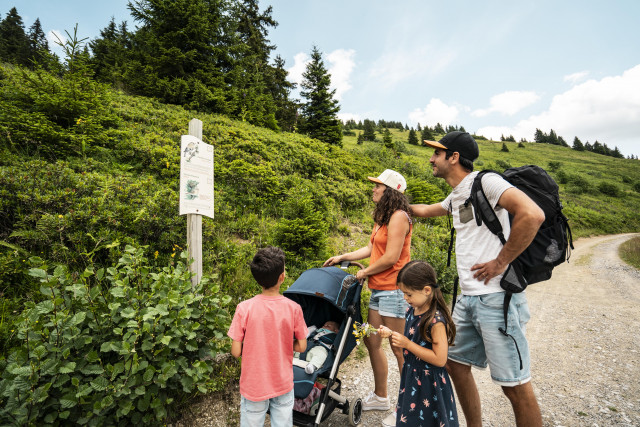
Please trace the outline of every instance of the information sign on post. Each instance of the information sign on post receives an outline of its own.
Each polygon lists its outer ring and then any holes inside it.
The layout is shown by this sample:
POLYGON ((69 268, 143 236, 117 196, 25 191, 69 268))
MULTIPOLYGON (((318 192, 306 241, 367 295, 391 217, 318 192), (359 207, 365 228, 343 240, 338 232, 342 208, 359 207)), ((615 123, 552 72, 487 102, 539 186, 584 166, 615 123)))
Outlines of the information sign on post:
POLYGON ((180 187, 179 214, 187 214, 187 242, 189 259, 193 261, 189 265, 189 269, 192 274, 191 280, 193 288, 199 283, 203 273, 202 266, 202 214, 214 218, 214 153, 213 146, 202 142, 202 121, 194 118, 189 123, 189 134, 181 137, 181 150, 180 187))
POLYGON ((195 136, 189 135, 182 135, 181 140, 180 188, 180 215, 189 214, 194 214, 203 215, 214 218, 214 153, 213 146, 205 143, 195 136))

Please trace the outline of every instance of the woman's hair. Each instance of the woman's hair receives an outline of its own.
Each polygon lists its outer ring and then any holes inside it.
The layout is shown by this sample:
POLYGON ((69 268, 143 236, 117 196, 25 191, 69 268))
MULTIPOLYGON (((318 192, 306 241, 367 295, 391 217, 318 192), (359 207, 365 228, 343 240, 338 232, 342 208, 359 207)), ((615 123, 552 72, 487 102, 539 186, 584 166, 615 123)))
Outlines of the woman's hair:
POLYGON ((429 331, 437 310, 439 310, 441 314, 446 320, 446 332, 449 345, 453 345, 456 332, 455 326, 452 319, 441 290, 437 283, 437 277, 434 269, 428 262, 417 260, 413 260, 406 264, 399 272, 397 278, 397 282, 402 284, 405 288, 415 291, 422 291, 426 285, 432 288, 432 298, 428 309, 422 316, 419 327, 421 337, 431 343, 432 341, 429 331))
POLYGON ((381 226, 388 225, 391 217, 395 211, 400 210, 407 212, 411 217, 412 211, 409 202, 404 194, 392 188, 385 186, 383 194, 377 204, 373 213, 373 218, 375 223, 381 226))

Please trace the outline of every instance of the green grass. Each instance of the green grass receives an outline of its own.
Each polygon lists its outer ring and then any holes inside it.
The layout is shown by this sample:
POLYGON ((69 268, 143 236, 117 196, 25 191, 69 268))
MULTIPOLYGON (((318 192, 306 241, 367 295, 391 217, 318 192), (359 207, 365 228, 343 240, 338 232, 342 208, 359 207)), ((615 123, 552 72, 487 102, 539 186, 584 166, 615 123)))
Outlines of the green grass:
POLYGON ((640 236, 638 236, 630 239, 623 243, 619 248, 619 254, 622 260, 628 264, 636 268, 636 269, 640 269, 640 236))

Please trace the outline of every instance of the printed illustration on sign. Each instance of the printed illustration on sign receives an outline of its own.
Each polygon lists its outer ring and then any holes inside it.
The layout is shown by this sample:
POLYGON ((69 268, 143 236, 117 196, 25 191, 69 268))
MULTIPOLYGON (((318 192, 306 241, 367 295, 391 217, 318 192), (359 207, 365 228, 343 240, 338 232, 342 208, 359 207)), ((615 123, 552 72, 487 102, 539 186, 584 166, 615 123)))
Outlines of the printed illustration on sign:
POLYGON ((193 200, 197 198, 198 198, 198 193, 199 191, 198 186, 199 182, 195 180, 189 180, 187 181, 186 188, 186 193, 185 198, 188 200, 193 200))
POLYGON ((190 162, 192 158, 198 154, 199 150, 199 146, 198 142, 188 142, 184 150, 183 155, 186 159, 187 162, 190 162))

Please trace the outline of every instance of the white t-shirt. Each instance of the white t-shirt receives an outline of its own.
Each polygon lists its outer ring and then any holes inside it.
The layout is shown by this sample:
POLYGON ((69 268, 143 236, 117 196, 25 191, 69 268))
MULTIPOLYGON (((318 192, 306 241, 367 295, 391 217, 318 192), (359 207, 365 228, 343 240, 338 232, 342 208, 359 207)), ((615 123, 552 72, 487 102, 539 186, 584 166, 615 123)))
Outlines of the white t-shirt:
MULTIPOLYGON (((451 212, 453 217, 453 225, 456 230, 456 260, 460 286, 463 295, 480 295, 499 292, 504 292, 500 285, 501 275, 492 278, 486 286, 483 282, 473 278, 474 271, 469 270, 473 265, 490 261, 496 258, 503 246, 498 237, 492 233, 484 223, 480 226, 477 225, 471 203, 464 207, 464 202, 469 198, 473 181, 478 171, 469 174, 458 184, 441 204, 443 208, 451 212)), ((490 173, 484 175, 482 179, 483 189, 502 226, 505 240, 509 238, 510 228, 509 215, 505 208, 496 206, 503 192, 513 186, 497 174, 490 173)))

